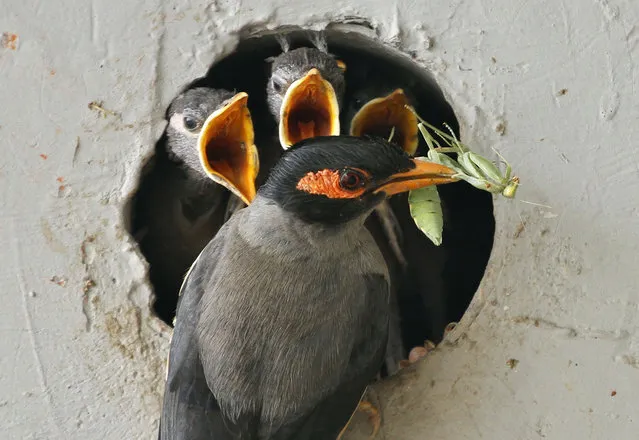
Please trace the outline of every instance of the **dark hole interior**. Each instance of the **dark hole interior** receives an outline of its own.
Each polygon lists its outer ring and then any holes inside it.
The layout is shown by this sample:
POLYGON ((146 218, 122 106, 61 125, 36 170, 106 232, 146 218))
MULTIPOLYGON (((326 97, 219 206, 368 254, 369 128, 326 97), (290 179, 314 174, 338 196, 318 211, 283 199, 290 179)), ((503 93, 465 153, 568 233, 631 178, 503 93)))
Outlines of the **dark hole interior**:
MULTIPOLYGON (((424 344, 425 338, 437 343, 442 340, 444 329, 448 323, 458 321, 466 310, 483 276, 492 248, 495 227, 491 194, 474 189, 463 181, 438 187, 445 215, 443 242, 438 248, 416 228, 410 216, 406 193, 393 197, 390 201, 403 230, 403 248, 408 260, 408 267, 399 285, 399 301, 405 349, 424 344)), ((213 217, 205 240, 182 243, 165 230, 153 230, 175 203, 175 194, 170 194, 172 188, 186 177, 179 167, 169 159, 165 149, 166 135, 157 142, 154 158, 147 164, 137 192, 131 201, 130 233, 138 240, 142 252, 150 266, 150 279, 156 294, 155 311, 160 318, 171 325, 174 316, 178 293, 184 274, 223 221, 223 214, 213 217)), ((326 31, 329 50, 346 63, 346 102, 352 91, 348 84, 358 84, 358 69, 374 69, 381 79, 396 87, 401 86, 412 95, 416 111, 434 126, 441 126, 445 121, 459 137, 459 126, 451 107, 430 75, 407 56, 356 33, 326 31)), ((268 66, 264 59, 282 53, 274 34, 243 39, 235 52, 211 66, 205 77, 197 79, 186 87, 211 86, 247 92, 256 135, 256 144, 260 149, 260 133, 267 133, 272 138, 278 131, 273 117, 259 117, 268 113, 265 100, 268 66)), ((293 31, 288 34, 292 49, 301 46, 312 46, 305 31, 293 31)), ((211 207, 195 205, 184 211, 193 215, 211 207)), ((425 155, 425 144, 421 143, 417 154, 425 155)), ((261 163, 261 173, 273 164, 261 163)))

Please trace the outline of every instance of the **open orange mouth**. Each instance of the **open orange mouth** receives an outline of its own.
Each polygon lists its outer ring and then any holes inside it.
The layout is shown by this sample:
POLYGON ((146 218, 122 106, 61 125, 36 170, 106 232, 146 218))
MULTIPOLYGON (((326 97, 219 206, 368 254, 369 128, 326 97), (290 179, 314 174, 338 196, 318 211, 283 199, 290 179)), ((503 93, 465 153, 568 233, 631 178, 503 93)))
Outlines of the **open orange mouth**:
POLYGON ((391 142, 397 144, 409 155, 414 155, 418 146, 418 120, 414 113, 407 108, 409 105, 407 97, 402 89, 397 89, 387 96, 371 100, 360 109, 351 121, 350 134, 354 136, 373 135, 389 139, 392 133, 391 142))
POLYGON ((256 194, 255 179, 259 171, 259 157, 254 141, 254 131, 250 112, 247 106, 248 94, 242 92, 237 94, 222 107, 209 116, 202 127, 198 140, 198 150, 201 164, 209 177, 217 183, 224 186, 239 197, 248 205, 254 198, 256 194))
POLYGON ((285 149, 305 139, 320 136, 339 135, 340 130, 339 113, 339 106, 334 89, 330 83, 324 79, 318 69, 313 68, 304 77, 294 82, 288 89, 284 98, 280 113, 279 137, 281 146, 285 149))

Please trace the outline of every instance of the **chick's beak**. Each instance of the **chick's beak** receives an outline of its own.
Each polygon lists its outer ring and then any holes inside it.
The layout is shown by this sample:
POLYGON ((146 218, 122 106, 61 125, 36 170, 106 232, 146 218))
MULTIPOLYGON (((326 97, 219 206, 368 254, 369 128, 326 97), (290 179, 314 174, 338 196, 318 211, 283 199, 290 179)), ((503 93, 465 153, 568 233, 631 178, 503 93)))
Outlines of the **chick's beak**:
POLYGON ((374 99, 365 104, 357 113, 351 121, 350 134, 354 136, 373 135, 389 139, 393 128, 396 128, 390 141, 400 146, 408 155, 414 155, 418 145, 418 121, 414 113, 410 111, 407 97, 402 89, 397 89, 387 96, 374 99))
POLYGON ((442 165, 417 159, 412 159, 413 163, 415 164, 415 168, 407 172, 399 173, 393 175, 385 182, 380 185, 374 192, 376 193, 382 191, 388 196, 417 189, 428 186, 450 183, 460 180, 454 176, 458 173, 449 168, 442 165))
POLYGON ((334 88, 328 81, 324 79, 318 69, 313 68, 304 77, 291 84, 286 93, 280 111, 279 135, 281 146, 286 149, 298 142, 311 137, 339 135, 340 130, 339 113, 339 107, 334 88))
POLYGON ((242 92, 237 94, 222 107, 210 115, 203 125, 198 140, 198 150, 201 163, 207 175, 215 182, 224 186, 240 198, 248 205, 254 198, 256 194, 255 179, 259 170, 259 159, 257 149, 254 143, 254 131, 250 112, 247 106, 248 95, 242 92))

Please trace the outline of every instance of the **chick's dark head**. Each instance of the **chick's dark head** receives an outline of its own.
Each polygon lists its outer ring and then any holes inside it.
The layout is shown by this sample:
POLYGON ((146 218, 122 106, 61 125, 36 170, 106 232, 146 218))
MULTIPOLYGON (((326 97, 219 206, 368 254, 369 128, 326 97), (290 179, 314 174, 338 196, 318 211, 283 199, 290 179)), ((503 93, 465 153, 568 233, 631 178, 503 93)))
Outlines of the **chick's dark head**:
POLYGON ((345 91, 344 64, 327 53, 315 48, 299 48, 279 55, 272 61, 270 77, 267 86, 267 97, 269 109, 279 124, 280 142, 285 149, 304 139, 316 136, 339 135, 339 112, 345 91))
POLYGON ((199 134, 206 119, 227 100, 232 98, 234 94, 226 90, 221 90, 201 87, 188 90, 176 97, 170 105, 167 114, 169 122, 167 129, 168 144, 166 149, 173 158, 182 163, 197 175, 203 178, 208 178, 200 164, 197 147, 199 134))
POLYGON ((185 91, 172 102, 167 113, 169 123, 167 129, 167 149, 171 157, 182 163, 192 176, 201 179, 209 179, 226 187, 240 197, 248 204, 255 195, 254 181, 259 169, 259 159, 255 145, 252 121, 247 105, 248 95, 244 93, 233 93, 226 90, 200 87, 185 91))
POLYGON ((364 219, 373 208, 388 196, 426 186, 454 182, 455 171, 435 163, 412 159, 398 147, 378 138, 342 136, 328 136, 308 139, 297 144, 285 153, 272 171, 267 181, 257 194, 271 200, 305 221, 328 224, 342 224, 358 218, 364 219))

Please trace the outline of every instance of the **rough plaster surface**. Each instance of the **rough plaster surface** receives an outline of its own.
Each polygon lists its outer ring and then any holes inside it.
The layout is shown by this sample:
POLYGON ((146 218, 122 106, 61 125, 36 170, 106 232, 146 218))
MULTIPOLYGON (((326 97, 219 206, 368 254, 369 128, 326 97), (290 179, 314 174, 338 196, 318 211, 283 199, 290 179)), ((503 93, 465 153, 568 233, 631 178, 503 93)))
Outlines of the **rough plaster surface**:
MULTIPOLYGON (((140 168, 164 128, 163 111, 183 83, 203 74, 213 60, 232 49, 239 34, 286 24, 321 28, 348 15, 367 18, 378 38, 410 52, 433 73, 459 117, 464 140, 487 153, 492 145, 507 155, 522 180, 520 198, 553 206, 548 208, 498 200, 495 209, 498 222, 495 248, 482 287, 460 325, 433 355, 391 382, 375 387, 385 419, 382 439, 636 439, 639 426, 639 292, 635 274, 639 249, 639 160, 634 143, 638 132, 639 4, 634 0, 551 1, 469 0, 423 2, 367 0, 332 1, 232 0, 210 3, 152 0, 135 2, 95 0, 83 2, 3 0, 0 16, 0 34, 7 32, 0 46, 0 191, 1 198, 0 421, 3 439, 154 439, 170 330, 150 315, 146 267, 124 227, 123 208, 136 185, 140 168), (87 108, 90 101, 102 101, 109 114, 87 108)), ((364 438, 366 424, 360 424, 352 438, 364 438)))

